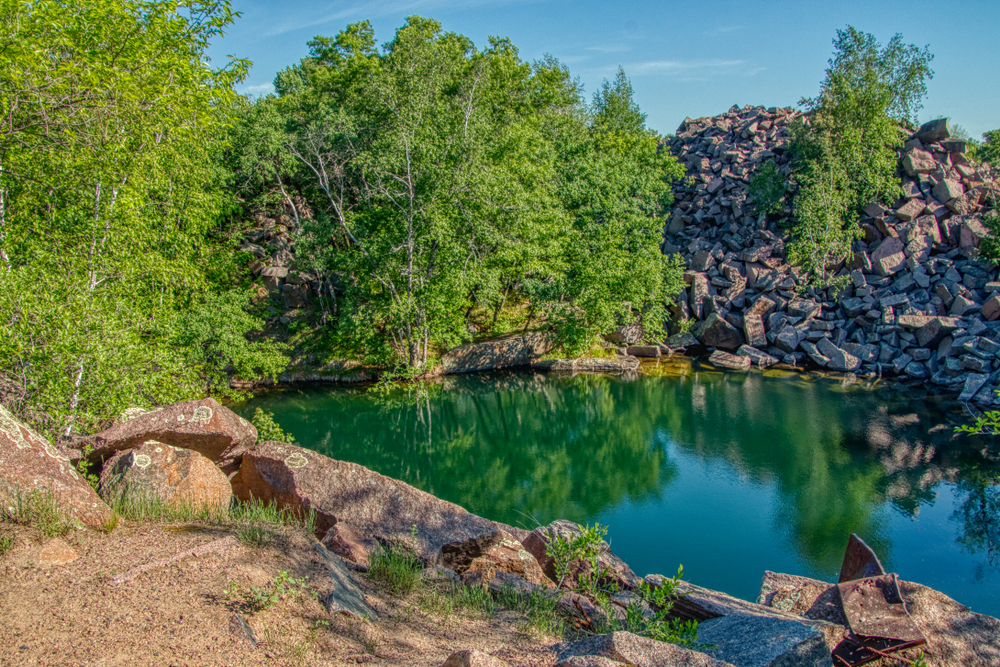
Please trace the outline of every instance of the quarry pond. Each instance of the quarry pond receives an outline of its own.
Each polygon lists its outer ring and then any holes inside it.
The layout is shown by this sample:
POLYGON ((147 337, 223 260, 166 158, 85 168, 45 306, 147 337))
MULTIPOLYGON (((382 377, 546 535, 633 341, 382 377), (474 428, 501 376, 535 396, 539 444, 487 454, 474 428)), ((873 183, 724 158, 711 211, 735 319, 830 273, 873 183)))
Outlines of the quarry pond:
POLYGON ((753 601, 765 569, 835 582, 849 533, 857 533, 878 552, 887 570, 941 591, 978 612, 1000 617, 1000 487, 989 484, 1000 468, 1000 442, 953 434, 954 425, 970 421, 958 405, 927 390, 879 382, 774 371, 726 374, 682 359, 645 367, 642 373, 623 376, 544 374, 529 371, 451 376, 431 384, 379 394, 366 386, 281 389, 235 407, 246 418, 261 406, 303 446, 333 458, 362 464, 494 520, 529 529, 557 518, 608 525, 612 549, 639 574, 673 574, 683 563, 685 580, 753 601))

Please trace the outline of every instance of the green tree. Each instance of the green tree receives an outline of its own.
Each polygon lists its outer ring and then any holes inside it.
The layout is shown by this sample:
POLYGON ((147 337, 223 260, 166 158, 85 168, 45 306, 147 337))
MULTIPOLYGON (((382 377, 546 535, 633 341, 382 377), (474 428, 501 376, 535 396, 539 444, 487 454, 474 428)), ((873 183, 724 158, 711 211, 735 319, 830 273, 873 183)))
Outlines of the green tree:
POLYGON ((793 129, 792 147, 794 178, 799 186, 795 204, 796 225, 792 229, 794 240, 789 253, 803 261, 812 258, 808 265, 822 282, 827 278, 826 267, 843 259, 850 250, 850 241, 858 236, 856 218, 858 211, 872 201, 893 202, 900 192, 896 170, 897 154, 926 93, 926 82, 934 75, 929 65, 933 57, 927 49, 903 44, 901 35, 896 34, 884 48, 870 35, 849 27, 838 31, 834 42, 835 52, 817 97, 800 101, 807 112, 807 118, 793 129))
POLYGON ((276 77, 277 96, 259 101, 243 117, 232 161, 252 199, 269 188, 302 193, 317 215, 303 225, 297 257, 326 271, 349 277, 337 310, 339 331, 367 360, 421 370, 441 350, 459 343, 475 310, 491 315, 484 324, 488 330, 503 331, 497 315, 506 308, 518 312, 522 325, 554 326, 563 341, 591 341, 634 310, 662 328, 664 303, 679 281, 680 269, 660 256, 658 218, 670 201, 670 181, 682 172, 671 155, 658 152, 658 136, 646 130, 625 74, 606 84, 589 109, 566 69, 552 58, 526 64, 508 39, 492 38, 483 50, 429 19, 411 16, 390 42, 378 48, 369 22, 351 25, 336 36, 312 39, 310 56, 276 77))
POLYGON ((174 345, 176 318, 200 291, 229 288, 240 260, 217 226, 232 208, 218 157, 236 95, 231 87, 245 75, 247 62, 235 60, 220 68, 210 67, 205 52, 211 39, 221 33, 236 17, 227 2, 72 1, 68 2, 5 0, 0 5, 0 107, 4 111, 0 120, 0 311, 5 321, 0 333, 0 374, 41 411, 44 431, 66 433, 94 428, 126 407, 189 398, 205 387, 186 351, 174 345))

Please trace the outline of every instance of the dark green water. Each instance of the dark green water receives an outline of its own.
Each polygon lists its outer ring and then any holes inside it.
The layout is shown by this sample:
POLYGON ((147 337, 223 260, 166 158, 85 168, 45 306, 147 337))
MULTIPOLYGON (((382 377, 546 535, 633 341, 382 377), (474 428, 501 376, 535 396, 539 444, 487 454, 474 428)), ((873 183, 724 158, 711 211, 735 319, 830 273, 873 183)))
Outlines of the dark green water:
POLYGON ((639 573, 672 574, 682 562, 689 581, 755 600, 763 572, 767 569, 835 581, 849 533, 859 533, 902 578, 930 585, 980 612, 1000 616, 1000 487, 988 483, 1000 473, 1000 444, 953 435, 952 426, 968 418, 945 408, 931 395, 885 387, 844 386, 837 380, 775 373, 726 374, 681 365, 660 366, 657 374, 630 378, 544 375, 528 372, 450 377, 422 392, 398 391, 383 399, 361 387, 277 391, 238 407, 247 418, 258 405, 273 412, 278 423, 306 446, 331 457, 356 462, 461 505, 480 516, 528 527, 558 518, 607 524, 613 549, 639 573))

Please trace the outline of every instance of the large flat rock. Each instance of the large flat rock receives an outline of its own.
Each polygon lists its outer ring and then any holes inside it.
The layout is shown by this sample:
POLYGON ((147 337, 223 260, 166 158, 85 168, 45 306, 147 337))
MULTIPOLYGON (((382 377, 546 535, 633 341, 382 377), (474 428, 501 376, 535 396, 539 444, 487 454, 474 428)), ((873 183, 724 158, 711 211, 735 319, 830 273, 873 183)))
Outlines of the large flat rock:
POLYGON ((581 640, 559 644, 553 647, 556 651, 559 661, 564 662, 574 657, 592 656, 605 658, 636 667, 734 667, 730 664, 707 655, 672 644, 657 641, 626 632, 615 632, 602 635, 598 635, 581 640))
MULTIPOLYGON (((947 596, 926 586, 900 580, 899 587, 910 616, 927 639, 927 645, 922 647, 929 666, 975 665, 986 667, 1000 667, 1000 620, 974 612, 947 596)), ((765 571, 759 599, 763 604, 786 612, 845 625, 847 620, 843 613, 835 585, 808 578, 765 571)), ((828 638, 829 649, 834 649, 836 638, 828 638)))
POLYGON ((317 517, 317 528, 321 535, 334 525, 346 524, 370 552, 380 544, 403 544, 409 546, 422 561, 462 571, 500 541, 500 532, 494 523, 470 513, 459 506, 442 500, 399 481, 386 477, 357 464, 334 460, 307 449, 277 442, 269 441, 257 444, 253 451, 244 455, 239 471, 231 480, 234 493, 241 500, 257 499, 300 510, 315 510, 317 517))
POLYGON ((112 511, 72 466, 67 456, 5 409, 0 405, 0 502, 9 503, 13 495, 38 491, 51 494, 69 518, 93 527, 102 528, 110 525, 114 518, 112 511))
POLYGON ((197 452, 216 463, 236 460, 254 444, 257 438, 256 428, 246 420, 220 404, 213 397, 200 400, 176 403, 156 410, 141 412, 126 420, 122 420, 103 432, 81 439, 76 445, 81 448, 88 444, 93 447, 92 457, 104 459, 119 451, 133 449, 150 440, 197 452))
POLYGON ((445 374, 467 373, 508 367, 525 366, 552 349, 553 343, 551 336, 543 332, 528 332, 459 346, 445 353, 442 358, 443 369, 445 374))

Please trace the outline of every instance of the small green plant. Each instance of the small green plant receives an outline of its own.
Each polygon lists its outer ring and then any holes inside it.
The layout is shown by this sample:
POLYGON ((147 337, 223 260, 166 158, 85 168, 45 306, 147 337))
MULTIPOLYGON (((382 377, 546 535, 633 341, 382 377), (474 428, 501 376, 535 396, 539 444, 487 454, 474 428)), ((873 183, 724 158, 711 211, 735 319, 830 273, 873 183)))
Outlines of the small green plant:
POLYGON ((76 463, 75 467, 77 471, 86 482, 96 491, 99 487, 100 479, 98 475, 92 472, 92 465, 88 461, 89 456, 93 451, 93 447, 89 444, 84 444, 82 451, 82 458, 76 463))
POLYGON ((275 422, 273 413, 264 410, 259 407, 256 408, 253 416, 251 422, 258 432, 258 441, 275 441, 291 444, 296 442, 293 435, 285 431, 275 422))
POLYGON ((306 578, 292 578, 287 571, 279 571, 276 577, 270 582, 262 586, 252 586, 245 588, 232 581, 228 582, 226 590, 227 597, 232 600, 239 600, 249 613, 256 613, 272 606, 285 597, 302 595, 306 588, 306 578))
POLYGON ((776 166, 774 161, 770 160, 758 166, 750 180, 747 191, 754 201, 754 210, 757 215, 765 215, 776 214, 782 210, 786 193, 787 179, 776 166))
POLYGON ((25 490, 15 487, 6 487, 0 490, 0 498, 4 498, 0 512, 2 522, 34 527, 46 538, 66 534, 75 528, 75 524, 64 512, 49 489, 37 489, 25 490))
POLYGON ((598 524, 577 527, 579 532, 571 536, 559 535, 553 531, 546 547, 546 554, 553 558, 558 587, 562 588, 575 565, 581 561, 588 566, 577 574, 576 587, 585 594, 595 596, 600 592, 599 585, 606 576, 607 568, 601 569, 600 560, 601 549, 609 527, 598 524))
POLYGON ((393 595, 404 596, 412 592, 417 586, 422 565, 420 561, 408 547, 396 543, 376 549, 371 557, 368 574, 371 579, 381 582, 393 595))
POLYGON ((651 618, 644 615, 642 607, 639 603, 633 602, 626 609, 626 626, 629 631, 655 640, 679 645, 697 650, 705 650, 711 647, 697 643, 697 620, 684 621, 668 618, 676 600, 683 595, 679 590, 679 583, 683 576, 682 564, 673 578, 664 578, 660 585, 653 585, 646 581, 640 583, 638 591, 640 598, 654 611, 651 618))
POLYGON ((689 333, 693 328, 697 322, 697 320, 693 318, 686 318, 688 319, 681 320, 677 323, 678 325, 679 333, 689 333))
POLYGON ((0 534, 0 556, 1 556, 12 549, 16 538, 12 532, 4 532, 0 534))
MULTIPOLYGON (((954 430, 957 433, 967 433, 973 435, 995 435, 1000 434, 1000 411, 986 411, 976 416, 974 423, 956 426, 954 430)), ((996 395, 1000 397, 1000 390, 995 390, 996 395)))

